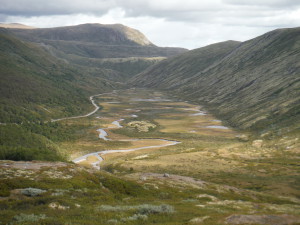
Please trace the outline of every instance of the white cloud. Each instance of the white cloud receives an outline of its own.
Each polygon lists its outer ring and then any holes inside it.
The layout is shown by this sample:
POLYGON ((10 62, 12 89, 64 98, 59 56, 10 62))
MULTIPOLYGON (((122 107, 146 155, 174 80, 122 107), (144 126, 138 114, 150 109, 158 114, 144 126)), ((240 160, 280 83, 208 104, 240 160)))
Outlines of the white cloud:
POLYGON ((243 41, 277 28, 288 27, 295 27, 300 25, 300 4, 298 0, 254 0, 250 1, 238 0, 212 0, 208 1, 192 0, 120 0, 59 0, 46 1, 41 4, 39 0, 27 0, 25 5, 23 0, 2 0, 0 8, 0 18, 5 22, 16 22, 38 27, 52 27, 81 24, 86 23, 104 23, 102 24, 120 23, 137 29, 144 33, 152 42, 160 46, 177 46, 189 48, 194 48, 221 41, 229 40, 238 40, 243 41))

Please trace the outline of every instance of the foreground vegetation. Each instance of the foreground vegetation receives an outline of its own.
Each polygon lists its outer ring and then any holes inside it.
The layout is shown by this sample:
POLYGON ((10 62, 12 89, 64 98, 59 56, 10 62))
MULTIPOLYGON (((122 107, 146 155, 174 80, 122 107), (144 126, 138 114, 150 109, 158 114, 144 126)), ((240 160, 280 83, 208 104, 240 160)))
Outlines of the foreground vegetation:
MULTIPOLYGON (((65 120, 53 123, 38 124, 30 123, 19 125, 9 125, 8 130, 13 128, 19 137, 32 137, 19 140, 29 143, 39 134, 52 141, 41 143, 35 147, 51 146, 55 152, 66 161, 88 153, 111 149, 129 149, 138 147, 159 145, 160 139, 177 141, 181 144, 165 147, 147 149, 124 153, 115 153, 103 155, 100 171, 91 168, 92 158, 81 164, 50 162, 21 162, 1 161, 0 166, 0 208, 0 220, 2 224, 206 224, 210 225, 221 224, 255 224, 247 221, 256 221, 256 224, 274 224, 295 224, 299 223, 300 204, 299 197, 299 173, 298 169, 299 145, 296 134, 275 139, 268 138, 257 140, 255 136, 230 129, 199 106, 186 102, 179 101, 161 93, 150 90, 132 89, 99 96, 96 100, 103 108, 93 116, 72 120, 65 120), (99 139, 98 128, 106 128, 110 141, 99 139), (120 122, 123 127, 118 129, 111 123, 122 118, 120 122)), ((17 136, 14 132, 5 138, 7 145, 12 145, 17 136)), ((7 132, 5 126, 0 126, 4 136, 7 132)))

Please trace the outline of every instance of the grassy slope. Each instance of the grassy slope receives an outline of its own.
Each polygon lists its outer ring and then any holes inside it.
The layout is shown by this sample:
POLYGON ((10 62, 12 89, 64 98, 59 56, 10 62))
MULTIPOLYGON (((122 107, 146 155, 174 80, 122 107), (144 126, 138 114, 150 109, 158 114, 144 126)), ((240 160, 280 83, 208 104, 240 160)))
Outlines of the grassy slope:
POLYGON ((137 86, 152 87, 156 87, 174 92, 188 99, 204 104, 217 115, 229 122, 231 126, 240 128, 266 132, 270 129, 287 132, 289 129, 281 130, 277 129, 287 127, 291 129, 296 129, 299 122, 299 95, 299 71, 300 65, 298 60, 300 45, 299 40, 300 32, 300 28, 286 29, 276 30, 251 40, 244 42, 237 46, 232 46, 235 50, 229 50, 222 58, 221 54, 228 42, 218 44, 223 47, 217 50, 215 45, 208 46, 165 61, 150 68, 132 79, 131 83, 137 86), (205 52, 213 53, 205 57, 205 52), (220 57, 211 57, 215 55, 220 57))
POLYGON ((0 124, 0 159, 29 160, 37 159, 44 160, 60 160, 63 158, 57 154, 59 148, 53 143, 58 141, 54 134, 70 139, 72 133, 69 128, 63 126, 59 128, 55 125, 44 123, 39 121, 46 121, 54 118, 87 113, 93 109, 88 97, 93 94, 109 91, 120 86, 120 85, 102 78, 106 76, 119 76, 114 72, 98 68, 97 70, 91 71, 85 69, 78 66, 72 66, 64 63, 49 54, 44 50, 35 45, 26 43, 19 40, 3 29, 0 33, 0 71, 1 77, 0 90, 0 122, 5 124, 0 124))
MULTIPOLYGON (((210 115, 191 116, 198 105, 178 101, 154 90, 136 89, 128 89, 97 97, 95 101, 105 107, 94 116, 100 116, 58 122, 59 125, 67 124, 78 132, 74 140, 67 140, 61 145, 68 146, 69 154, 74 154, 77 150, 80 155, 104 149, 120 149, 136 147, 136 138, 147 138, 147 142, 157 138, 162 138, 181 141, 180 144, 162 148, 148 149, 126 153, 107 154, 103 156, 105 161, 101 163, 101 172, 73 164, 69 164, 45 163, 41 169, 30 169, 36 167, 39 162, 0 162, 0 202, 0 217, 2 223, 24 224, 19 221, 27 219, 25 224, 157 224, 169 225, 196 224, 214 225, 237 224, 227 222, 230 215, 250 215, 249 220, 260 215, 266 215, 279 225, 281 216, 291 224, 298 224, 300 208, 299 195, 299 174, 297 168, 297 163, 299 144, 292 143, 295 137, 284 140, 285 145, 275 147, 266 142, 262 148, 253 147, 250 142, 241 141, 235 138, 236 133, 231 130, 204 129, 205 125, 222 124, 210 115), (99 139, 96 129, 111 126, 111 122, 123 117, 121 129, 106 129, 112 141, 106 141, 99 139), (150 121, 158 126, 148 132, 140 132, 128 124, 133 121, 150 121), (28 187, 41 188, 47 192, 35 197, 27 197, 21 194, 19 189, 28 187), (138 97, 142 99, 156 98, 167 99, 172 101, 132 101, 138 97), (52 203, 59 204, 63 209, 48 207, 52 203), (148 210, 139 210, 145 203, 148 210), (134 139, 125 142, 118 139, 134 139), (33 221, 33 213, 39 221, 33 221), (139 117, 129 117, 133 113, 139 117), (46 214, 44 219, 40 214, 46 214), (110 175, 103 170, 110 171, 110 175), (166 172, 170 176, 163 176, 166 172), (169 210, 172 206, 175 211, 169 210), (17 167, 12 165, 22 165, 17 167)), ((255 219, 256 224, 265 224, 265 219, 255 219)))
MULTIPOLYGON (((1 83, 1 122, 20 122, 24 120, 45 119, 45 118, 82 113, 87 111, 92 108, 87 97, 91 94, 112 89, 114 84, 104 79, 92 72, 82 70, 78 67, 73 67, 58 60, 50 55, 42 49, 34 45, 22 42, 4 31, 0 33, 1 43, 0 65, 1 83)), ((106 71, 107 75, 111 72, 106 71)))

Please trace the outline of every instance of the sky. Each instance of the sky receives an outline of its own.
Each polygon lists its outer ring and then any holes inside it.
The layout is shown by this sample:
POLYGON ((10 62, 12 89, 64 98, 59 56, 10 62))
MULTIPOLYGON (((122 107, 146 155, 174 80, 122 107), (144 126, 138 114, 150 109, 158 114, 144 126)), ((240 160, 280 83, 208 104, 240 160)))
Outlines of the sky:
POLYGON ((0 22, 5 23, 20 23, 40 28, 64 26, 91 23, 111 24, 120 23, 139 30, 153 43, 159 46, 166 47, 181 47, 192 49, 223 41, 230 40, 244 41, 278 28, 296 27, 300 26, 300 0, 50 0, 46 1, 36 0, 1 0, 0 9, 0 22))

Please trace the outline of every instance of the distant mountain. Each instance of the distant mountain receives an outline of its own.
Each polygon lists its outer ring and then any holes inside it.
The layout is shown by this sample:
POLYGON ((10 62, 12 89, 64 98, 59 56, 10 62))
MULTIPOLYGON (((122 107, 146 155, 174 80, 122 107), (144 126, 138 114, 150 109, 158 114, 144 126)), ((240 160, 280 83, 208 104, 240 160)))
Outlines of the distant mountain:
POLYGON ((35 27, 29 26, 23 24, 17 23, 10 23, 8 24, 4 23, 0 23, 0 27, 2 28, 17 29, 35 29, 35 27))
POLYGON ((42 28, 29 30, 27 29, 11 29, 11 31, 21 39, 39 44, 54 56, 82 66, 88 63, 88 67, 105 68, 109 69, 118 68, 118 72, 123 73, 124 77, 129 77, 138 73, 157 62, 159 58, 173 56, 187 51, 186 49, 180 48, 157 47, 152 43, 140 32, 136 30, 120 24, 107 25, 99 24, 82 24, 82 25, 62 27, 52 28, 42 28), (113 59, 122 59, 127 58, 121 62, 113 59), (105 63, 102 62, 105 58, 105 63))
POLYGON ((23 31, 16 31, 20 36, 25 37, 31 40, 36 41, 42 40, 63 41, 76 41, 109 45, 120 45, 143 46, 155 46, 140 32, 132 28, 119 24, 108 25, 98 24, 81 24, 83 25, 61 27, 51 28, 40 28, 35 30, 23 31))
POLYGON ((300 27, 290 29, 278 29, 243 43, 231 42, 225 42, 194 50, 173 58, 168 59, 153 66, 131 79, 130 83, 134 86, 156 88, 170 91, 187 99, 203 104, 221 118, 225 119, 231 126, 241 129, 255 131, 266 135, 270 131, 275 131, 279 134, 299 129, 300 117, 300 27))

